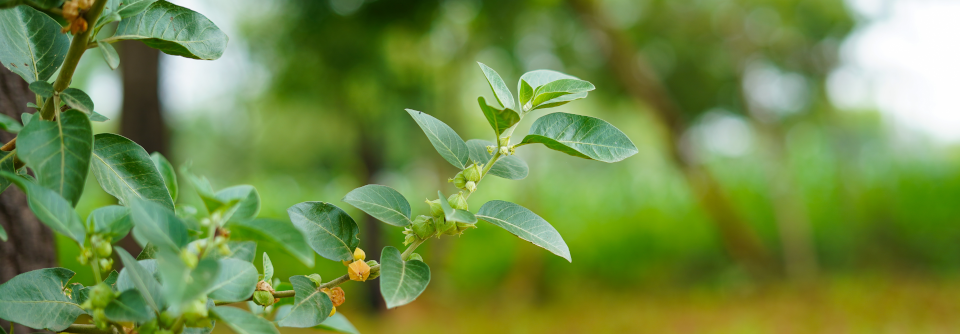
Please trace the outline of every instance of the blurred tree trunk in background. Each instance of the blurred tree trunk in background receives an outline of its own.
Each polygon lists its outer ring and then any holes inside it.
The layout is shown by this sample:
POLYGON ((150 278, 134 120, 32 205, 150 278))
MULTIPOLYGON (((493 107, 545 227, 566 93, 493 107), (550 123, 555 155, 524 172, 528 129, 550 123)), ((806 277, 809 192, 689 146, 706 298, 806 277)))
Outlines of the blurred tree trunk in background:
MULTIPOLYGON (((364 166, 365 178, 365 184, 377 184, 376 175, 379 170, 383 168, 383 153, 381 149, 382 144, 381 138, 375 134, 364 131, 366 129, 375 129, 378 127, 361 125, 360 144, 360 158, 364 166)), ((361 231, 365 233, 363 240, 365 244, 360 248, 365 248, 366 259, 380 261, 380 251, 385 245, 382 235, 381 230, 383 223, 369 215, 364 214, 361 231)), ((381 297, 379 284, 363 284, 367 298, 366 304, 373 311, 378 313, 387 309, 384 301, 381 297)))
MULTIPOLYGON (((159 95, 159 62, 160 52, 137 41, 124 41, 119 43, 120 51, 123 94, 120 121, 121 125, 119 133, 142 146, 148 153, 159 152, 169 158, 168 144, 169 136, 161 112, 161 107, 159 95)), ((128 235, 118 244, 132 254, 136 254, 143 249, 133 240, 132 235, 128 235)))
MULTIPOLYGON (((8 233, 8 240, 0 243, 0 283, 6 282, 18 274, 38 269, 57 266, 56 246, 53 232, 39 221, 28 207, 25 194, 16 186, 11 185, 0 196, 0 224, 8 233)), ((35 102, 35 95, 29 91, 27 83, 19 76, 0 66, 0 112, 19 121, 21 114, 29 111, 25 103, 35 102)), ((15 334, 28 334, 36 331, 18 324, 14 329, 15 334)), ((0 139, 5 143, 13 139, 16 135, 0 130, 0 139)), ((0 324, 6 331, 10 324, 0 319, 0 324)))
POLYGON ((731 257, 755 274, 762 275, 771 272, 774 267, 769 253, 757 236, 737 213, 714 176, 703 166, 686 157, 681 146, 681 138, 688 126, 682 118, 682 111, 671 99, 669 93, 660 83, 651 69, 638 58, 636 50, 622 32, 604 24, 605 20, 591 0, 572 0, 571 4, 588 27, 592 28, 607 45, 605 52, 607 58, 606 66, 629 93, 639 102, 649 106, 657 118, 662 122, 667 133, 666 140, 671 158, 684 174, 700 205, 716 225, 725 246, 731 257))

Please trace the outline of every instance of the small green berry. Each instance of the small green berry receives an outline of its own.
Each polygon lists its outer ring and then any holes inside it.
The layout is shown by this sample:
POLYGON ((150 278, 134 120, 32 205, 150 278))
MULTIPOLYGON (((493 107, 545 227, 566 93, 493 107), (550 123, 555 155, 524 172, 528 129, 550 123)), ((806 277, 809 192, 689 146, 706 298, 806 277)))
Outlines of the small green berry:
POLYGON ((255 291, 253 295, 253 301, 258 305, 265 306, 269 306, 274 304, 275 298, 271 292, 267 291, 255 291))
POLYGON ((451 195, 448 199, 450 206, 455 209, 460 210, 468 211, 468 204, 466 199, 462 192, 457 192, 459 193, 451 195))
MULTIPOLYGON (((482 175, 482 164, 472 164, 465 169, 462 173, 466 181, 471 181, 476 182, 480 180, 482 175)), ((462 188, 461 186, 457 188, 462 188)))
POLYGON ((426 199, 426 203, 430 206, 430 211, 432 216, 435 217, 442 217, 444 216, 444 212, 441 204, 439 199, 438 199, 431 201, 426 199))

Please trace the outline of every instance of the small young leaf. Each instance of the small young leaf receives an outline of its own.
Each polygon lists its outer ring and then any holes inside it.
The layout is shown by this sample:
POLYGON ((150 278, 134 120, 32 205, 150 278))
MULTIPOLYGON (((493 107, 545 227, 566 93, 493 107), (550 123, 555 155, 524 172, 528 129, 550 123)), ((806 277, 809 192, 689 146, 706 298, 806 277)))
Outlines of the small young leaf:
POLYGON ((37 175, 38 184, 56 191, 73 205, 77 203, 82 193, 89 167, 93 149, 93 132, 89 121, 86 115, 79 111, 70 110, 60 114, 57 120, 51 121, 37 119, 28 123, 18 136, 17 146, 18 155, 37 175))
POLYGON ((54 87, 49 82, 45 81, 38 81, 33 82, 29 84, 29 89, 36 94, 44 98, 49 98, 53 96, 54 92, 54 87))
POLYGON ((123 292, 109 303, 104 309, 105 314, 109 320, 120 322, 145 322, 155 318, 155 313, 151 311, 147 305, 145 300, 138 290, 128 290, 123 292))
POLYGON ((0 114, 0 129, 15 134, 20 132, 23 127, 20 122, 13 118, 4 114, 0 114))
POLYGON ((64 268, 45 268, 24 273, 14 277, 0 286, 0 318, 32 328, 47 329, 56 332, 62 331, 72 324, 85 311, 62 292, 68 281, 74 276, 74 272, 64 268))
POLYGON ((387 246, 382 250, 381 263, 380 290, 388 308, 392 308, 404 305, 413 301, 424 291, 430 280, 430 269, 424 262, 417 260, 403 261, 399 250, 391 246, 387 246))
MULTIPOLYGON (((151 4, 140 13, 135 16, 123 19, 118 26, 115 35, 105 39, 100 42, 110 43, 120 40, 141 40, 144 44, 168 54, 190 58, 208 60, 218 59, 223 54, 229 38, 211 21, 203 15, 186 8, 178 6, 166 1, 158 1, 151 4)), ((121 6, 120 13, 124 16, 124 8, 121 6)))
POLYGON ((18 6, 7 10, 0 10, 0 62, 11 71, 19 75, 30 84, 36 81, 44 81, 51 77, 59 68, 65 59, 70 43, 70 39, 67 34, 61 33, 61 27, 59 23, 49 16, 29 6, 18 6))
MULTIPOLYGON (((518 84, 518 89, 522 89, 524 81, 531 86, 534 92, 540 87, 555 81, 565 79, 572 79, 579 80, 578 78, 558 72, 549 70, 537 70, 528 72, 521 76, 521 80, 518 84)), ((585 98, 589 94, 586 92, 571 94, 561 96, 545 102, 539 105, 536 109, 540 109, 549 108, 565 104, 574 100, 585 98)), ((524 108, 525 112, 533 111, 534 107, 524 108)), ((536 94, 531 95, 536 97, 536 94)))
POLYGON ((246 300, 252 296, 258 280, 258 273, 255 267, 252 263, 240 259, 230 258, 218 259, 220 269, 217 277, 213 280, 213 284, 208 290, 209 297, 218 301, 229 302, 237 302, 246 300))
MULTIPOLYGON (((231 250, 231 254, 222 258, 227 258, 240 260, 245 262, 252 263, 255 259, 257 243, 253 241, 231 241, 227 243, 231 250)), ((311 254, 311 260, 312 258, 312 250, 310 250, 311 254)), ((256 270, 254 267, 254 271, 256 274, 256 270)), ((309 250, 309 247, 306 248, 309 250)))
POLYGON ((323 202, 303 202, 293 206, 288 209, 289 216, 294 225, 302 232, 311 248, 324 258, 335 261, 353 260, 353 250, 359 245, 359 229, 355 221, 341 209, 332 204, 323 202))
POLYGON ((264 251, 262 259, 263 270, 264 276, 263 281, 270 282, 272 281, 274 273, 274 269, 271 261, 266 251, 265 253, 264 251))
POLYGON ((35 113, 26 113, 26 112, 21 114, 21 121, 23 124, 23 126, 25 126, 30 123, 30 122, 34 117, 37 114, 35 113))
POLYGON ((117 14, 122 18, 130 17, 138 14, 142 12, 147 9, 150 5, 158 0, 122 0, 117 4, 116 9, 117 14))
POLYGON ((237 308, 225 306, 217 306, 210 311, 222 322, 226 324, 237 334, 280 334, 277 328, 269 321, 263 318, 254 315, 246 311, 237 308))
MULTIPOLYGON (((488 175, 492 175, 511 180, 520 180, 525 178, 529 172, 529 168, 526 162, 514 155, 506 156, 502 155, 488 172, 488 175)), ((487 147, 495 144, 486 140, 476 139, 467 140, 467 144, 470 151, 471 160, 477 163, 486 163, 491 159, 493 155, 487 151, 487 147)))
POLYGON ((586 81, 574 79, 561 79, 549 83, 538 88, 535 92, 532 104, 535 109, 550 102, 558 98, 572 94, 579 94, 588 92, 595 89, 594 85, 586 81))
POLYGON ((130 216, 130 208, 114 205, 97 208, 91 212, 87 219, 87 226, 92 226, 95 233, 102 234, 110 237, 113 243, 117 243, 125 236, 129 233, 133 226, 130 216))
POLYGON ((332 316, 328 317, 324 322, 317 326, 312 328, 319 329, 329 331, 337 332, 347 334, 360 334, 358 330, 352 325, 347 318, 340 313, 337 313, 332 316))
POLYGON ((158 152, 153 152, 150 157, 161 176, 166 187, 171 197, 173 202, 176 202, 178 195, 178 184, 175 170, 168 160, 158 152))
MULTIPOLYGON (((0 151, 0 171, 4 171, 13 174, 17 173, 15 164, 14 163, 16 156, 16 152, 0 151)), ((4 191, 10 184, 11 186, 11 181, 3 177, 0 177, 0 192, 4 191)))
POLYGON ((496 71, 482 63, 477 62, 483 72, 497 100, 504 109, 514 109, 516 106, 513 96, 509 89, 496 71))
POLYGON ((118 277, 116 286, 119 291, 125 291, 131 289, 136 289, 140 293, 147 305, 156 312, 159 312, 164 305, 163 295, 161 291, 162 287, 154 276, 157 268, 156 260, 146 260, 139 262, 123 249, 119 247, 114 248, 121 260, 124 266, 118 277), (147 269, 143 264, 149 264, 150 269, 147 269))
POLYGON ((82 305, 89 297, 89 293, 92 289, 89 287, 85 287, 80 283, 70 283, 69 288, 70 286, 71 293, 70 297, 74 304, 82 305))
POLYGON ((119 66, 120 60, 119 56, 115 48, 109 43, 103 42, 97 43, 97 44, 103 58, 107 64, 112 70, 116 70, 119 66))
POLYGON ((105 122, 111 120, 105 116, 94 111, 90 113, 89 117, 90 121, 95 122, 105 122))
POLYGON ((143 200, 135 199, 129 203, 131 210, 131 215, 134 225, 134 236, 137 241, 144 245, 148 242, 162 251, 168 251, 172 253, 179 253, 181 247, 185 246, 189 241, 188 239, 187 228, 184 224, 173 212, 154 202, 143 200))
POLYGON ((519 123, 521 117, 517 112, 511 109, 505 109, 501 110, 487 105, 483 97, 479 97, 478 102, 484 115, 495 132, 495 136, 499 138, 503 132, 519 123))
POLYGON ((132 199, 140 199, 154 202, 169 210, 174 210, 173 201, 165 185, 163 178, 148 154, 142 147, 131 140, 119 135, 108 133, 96 134, 94 141, 94 161, 93 166, 94 174, 104 190, 118 199, 122 205, 128 205, 132 199))
POLYGON ((569 250, 562 238, 555 228, 542 218, 531 211, 516 204, 504 201, 494 200, 484 204, 477 213, 478 218, 498 226, 519 237, 551 252, 572 262, 569 250))
POLYGON ((74 210, 70 203, 54 191, 40 186, 35 183, 15 174, 5 171, 0 171, 0 175, 11 181, 23 190, 27 194, 28 200, 28 205, 40 221, 55 231, 68 237, 80 243, 84 242, 86 234, 86 230, 79 216, 74 210))
POLYGON ((260 197, 258 192, 253 186, 247 185, 237 185, 217 191, 214 195, 216 199, 224 203, 237 202, 234 206, 223 215, 228 221, 243 220, 248 220, 256 217, 260 210, 260 197))
POLYGON ((179 314, 187 304, 209 291, 213 284, 219 270, 219 263, 214 258, 201 258, 194 268, 188 267, 181 258, 180 252, 173 253, 161 249, 157 254, 157 261, 161 282, 164 282, 162 290, 169 311, 174 314, 179 314))
POLYGON ((413 223, 410 219, 411 209, 409 202, 397 191, 387 186, 371 184, 360 187, 353 190, 346 195, 343 200, 377 219, 394 226, 405 226, 413 223))
POLYGON ((446 220, 450 221, 459 222, 470 224, 473 224, 477 222, 477 219, 472 212, 452 208, 449 203, 446 196, 444 196, 439 190, 438 193, 441 205, 444 210, 446 220))
POLYGON ((265 218, 259 218, 250 220, 229 222, 225 226, 231 230, 231 239, 236 240, 251 240, 264 241, 268 243, 280 246, 285 252, 295 257, 308 267, 313 267, 314 263, 314 252, 307 243, 303 234, 289 221, 265 218))
POLYGON ((75 88, 68 88, 59 94, 62 101, 72 108, 81 111, 90 115, 94 110, 94 105, 92 100, 86 93, 79 89, 75 88))
POLYGON ((313 282, 305 276, 294 276, 289 279, 296 294, 294 302, 289 308, 284 308, 282 313, 279 309, 276 317, 278 325, 285 327, 307 328, 319 325, 327 318, 334 306, 326 293, 321 292, 313 282))
POLYGON ((466 145, 460 136, 451 128, 441 121, 425 113, 410 109, 405 109, 415 120, 427 136, 430 142, 445 160, 461 170, 466 168, 469 160, 469 154, 466 145))
POLYGON ((521 110, 528 109, 532 107, 527 105, 533 97, 534 92, 532 87, 524 80, 520 80, 519 87, 519 97, 521 105, 521 110))
POLYGON ((104 278, 103 282, 108 285, 115 291, 117 290, 115 286, 119 276, 119 273, 115 270, 113 270, 104 278))
POLYGON ((528 134, 518 146, 537 143, 541 143, 549 148, 578 157, 611 163, 620 161, 637 153, 637 148, 627 136, 614 126, 598 118, 557 112, 543 116, 535 121, 528 134))

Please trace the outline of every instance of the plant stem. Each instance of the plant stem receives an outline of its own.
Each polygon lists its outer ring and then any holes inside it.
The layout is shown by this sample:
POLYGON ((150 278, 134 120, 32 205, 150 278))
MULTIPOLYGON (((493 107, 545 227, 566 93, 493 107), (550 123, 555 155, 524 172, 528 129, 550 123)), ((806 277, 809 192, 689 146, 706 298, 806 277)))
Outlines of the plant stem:
MULTIPOLYGON (((55 96, 64 90, 69 87, 72 78, 80 59, 87 48, 91 33, 94 30, 92 26, 85 31, 75 35, 71 43, 64 61, 60 68, 60 72, 54 84, 55 96)), ((85 15, 84 19, 92 24, 96 22, 103 10, 106 0, 97 0, 85 15)), ((53 120, 57 107, 54 103, 45 103, 40 113, 41 119, 48 120, 53 120)))
POLYGON ((91 324, 73 324, 60 332, 65 333, 92 334, 114 334, 115 332, 114 328, 108 329, 98 329, 95 325, 91 324))
POLYGON ((99 257, 95 250, 93 253, 93 261, 91 262, 91 266, 93 270, 95 281, 98 284, 102 282, 101 274, 99 266, 99 257))
MULTIPOLYGON (((318 289, 329 288, 335 287, 340 285, 350 280, 349 275, 343 275, 319 286, 318 289)), ((276 298, 290 298, 295 297, 295 291, 293 290, 274 291, 273 296, 276 298)), ((370 267, 370 273, 372 274, 380 271, 380 264, 370 267)), ((215 305, 219 306, 222 305, 232 304, 234 302, 215 301, 215 305)), ((252 297, 246 300, 252 300, 252 297)))
POLYGON ((404 261, 407 261, 416 249, 418 247, 428 239, 434 235, 436 234, 434 233, 427 237, 419 240, 414 241, 401 255, 401 259, 404 261))

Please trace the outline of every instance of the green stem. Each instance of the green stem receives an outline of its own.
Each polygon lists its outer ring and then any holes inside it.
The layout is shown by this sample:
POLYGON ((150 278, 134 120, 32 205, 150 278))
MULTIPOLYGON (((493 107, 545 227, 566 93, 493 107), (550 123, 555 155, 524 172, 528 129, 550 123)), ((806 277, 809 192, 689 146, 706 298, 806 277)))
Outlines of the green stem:
POLYGON ((425 238, 414 241, 401 255, 401 259, 406 262, 417 248, 428 239, 432 237, 435 233, 428 236, 425 238))
POLYGON ((98 284, 102 282, 101 274, 99 266, 99 257, 95 250, 93 253, 93 260, 91 264, 93 271, 95 279, 95 282, 98 284))
MULTIPOLYGON (((350 280, 349 275, 344 275, 335 279, 323 284, 318 287, 318 289, 328 288, 332 288, 340 285, 350 280)), ((274 291, 273 296, 276 298, 291 298, 295 297, 295 291, 293 290, 274 291)), ((380 268, 379 264, 371 267, 370 270, 371 275, 375 273, 379 272, 380 268)), ((215 301, 215 305, 219 306, 224 305, 231 304, 234 302, 215 301)), ((252 296, 251 298, 246 300, 252 300, 252 296)))
MULTIPOLYGON (((71 43, 64 61, 60 68, 60 72, 54 84, 55 95, 57 95, 69 86, 80 59, 86 50, 93 29, 92 25, 96 22, 103 10, 106 0, 97 0, 83 18, 88 22, 92 22, 90 27, 85 31, 75 35, 71 43)), ((47 102, 49 103, 45 103, 40 113, 41 119, 48 120, 53 120, 56 113, 56 104, 47 102)))

